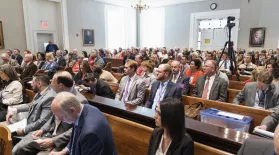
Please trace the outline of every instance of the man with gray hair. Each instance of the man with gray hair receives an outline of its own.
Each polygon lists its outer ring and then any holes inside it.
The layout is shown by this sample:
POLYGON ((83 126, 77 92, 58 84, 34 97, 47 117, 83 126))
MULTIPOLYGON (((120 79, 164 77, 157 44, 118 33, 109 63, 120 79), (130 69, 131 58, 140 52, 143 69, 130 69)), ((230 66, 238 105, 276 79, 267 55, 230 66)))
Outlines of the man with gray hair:
POLYGON ((66 60, 62 55, 62 51, 61 50, 57 50, 56 53, 56 57, 55 61, 57 62, 59 68, 67 66, 66 65, 66 60))
POLYGON ((105 64, 104 60, 99 56, 99 52, 95 49, 92 50, 90 56, 91 54, 91 59, 93 59, 94 63, 94 65, 98 65, 99 67, 103 68, 105 64))
MULTIPOLYGON (((60 120, 69 124, 74 124, 73 131, 73 135, 72 133, 71 139, 66 148, 57 153, 64 154, 73 154, 77 155, 92 154, 97 154, 112 155, 117 154, 114 142, 113 137, 112 131, 106 118, 97 108, 87 104, 83 105, 78 100, 74 95, 68 92, 61 92, 56 96, 51 105, 51 109, 54 115, 60 120)), ((55 154, 53 151, 50 155, 55 154)))
POLYGON ((20 78, 23 84, 24 83, 31 81, 34 74, 37 72, 38 68, 33 62, 33 55, 31 54, 26 54, 24 57, 24 61, 26 65, 22 68, 21 67, 22 71, 22 74, 21 72, 20 78))
POLYGON ((0 65, 7 64, 11 65, 11 66, 16 68, 17 70, 20 66, 16 60, 10 58, 10 56, 6 53, 2 53, 1 56, 2 60, 2 64, 1 62, 0 65))

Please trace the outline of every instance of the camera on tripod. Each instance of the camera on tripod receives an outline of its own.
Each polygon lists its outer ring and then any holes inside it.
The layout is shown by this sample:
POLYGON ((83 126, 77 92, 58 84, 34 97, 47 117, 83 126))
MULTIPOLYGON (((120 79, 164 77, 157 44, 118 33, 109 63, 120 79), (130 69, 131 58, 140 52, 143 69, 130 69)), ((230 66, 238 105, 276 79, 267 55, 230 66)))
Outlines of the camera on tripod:
POLYGON ((231 23, 235 20, 235 17, 231 16, 230 15, 227 19, 227 27, 229 28, 233 28, 235 25, 235 23, 231 23))

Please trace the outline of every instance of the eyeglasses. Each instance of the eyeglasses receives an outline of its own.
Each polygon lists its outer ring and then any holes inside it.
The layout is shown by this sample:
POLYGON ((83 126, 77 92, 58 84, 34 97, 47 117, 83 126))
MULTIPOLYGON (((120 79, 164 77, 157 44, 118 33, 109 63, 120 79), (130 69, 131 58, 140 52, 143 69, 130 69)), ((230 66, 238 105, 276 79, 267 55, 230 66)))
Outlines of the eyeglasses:
POLYGON ((204 65, 204 67, 209 68, 207 67, 211 68, 215 68, 211 66, 204 65))

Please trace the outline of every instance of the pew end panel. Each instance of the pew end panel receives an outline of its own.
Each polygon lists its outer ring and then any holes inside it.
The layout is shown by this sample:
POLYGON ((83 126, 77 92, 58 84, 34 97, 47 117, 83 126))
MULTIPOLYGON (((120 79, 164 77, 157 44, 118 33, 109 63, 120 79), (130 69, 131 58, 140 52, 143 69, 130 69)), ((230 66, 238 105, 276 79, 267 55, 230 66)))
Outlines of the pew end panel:
POLYGON ((11 133, 9 129, 5 126, 2 123, 0 126, 0 154, 3 155, 1 154, 6 155, 12 155, 12 142, 11 133))

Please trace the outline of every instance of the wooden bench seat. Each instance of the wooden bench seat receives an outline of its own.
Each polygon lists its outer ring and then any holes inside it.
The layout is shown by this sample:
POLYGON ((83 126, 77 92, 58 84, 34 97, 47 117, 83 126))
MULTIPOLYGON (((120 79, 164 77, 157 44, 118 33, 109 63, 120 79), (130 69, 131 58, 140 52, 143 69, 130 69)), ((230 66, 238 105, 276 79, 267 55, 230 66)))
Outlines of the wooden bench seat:
POLYGON ((205 108, 214 108, 220 110, 227 111, 225 112, 230 112, 238 114, 252 117, 254 119, 252 124, 251 125, 250 129, 252 129, 256 126, 260 125, 263 119, 267 116, 272 113, 271 111, 253 108, 245 106, 228 103, 221 102, 210 100, 206 100, 199 98, 188 96, 183 96, 182 99, 184 105, 187 105, 198 102, 202 102, 205 104, 205 108))
MULTIPOLYGON (((146 155, 148 150, 149 140, 153 130, 153 128, 143 125, 115 116, 108 114, 104 113, 107 118, 112 129, 113 134, 116 147, 117 151, 119 155, 146 155)), ((233 155, 231 154, 226 152, 212 147, 195 142, 194 145, 194 154, 197 155, 233 155)))
POLYGON ((106 62, 108 63, 111 62, 111 66, 114 67, 118 67, 123 66, 123 60, 121 59, 110 58, 106 58, 106 62))

